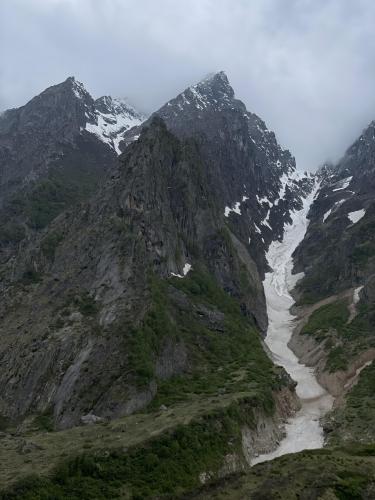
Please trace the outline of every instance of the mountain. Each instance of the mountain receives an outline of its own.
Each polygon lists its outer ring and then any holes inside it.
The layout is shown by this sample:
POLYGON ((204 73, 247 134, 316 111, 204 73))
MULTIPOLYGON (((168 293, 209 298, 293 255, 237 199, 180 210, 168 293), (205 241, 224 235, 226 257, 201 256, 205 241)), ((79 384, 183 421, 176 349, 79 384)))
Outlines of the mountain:
MULTIPOLYGON (((250 254, 257 263, 262 276, 267 266, 264 253, 271 241, 282 238, 285 221, 291 222, 290 211, 302 207, 302 199, 312 188, 314 181, 312 176, 299 173, 296 169, 295 161, 288 150, 283 150, 277 142, 275 135, 256 114, 247 111, 245 105, 237 99, 225 73, 219 72, 190 87, 162 107, 153 114, 162 118, 169 129, 180 138, 194 138, 202 152, 211 188, 215 197, 220 200, 222 213, 228 218, 229 225, 242 241, 247 243, 250 254)), ((131 129, 125 133, 122 148, 138 137, 141 126, 131 129)))
POLYGON ((375 125, 373 121, 348 149, 343 157, 337 164, 324 166, 316 173, 320 180, 320 188, 309 211, 310 224, 304 239, 295 252, 294 259, 296 272, 304 271, 304 276, 297 284, 295 292, 303 322, 292 337, 291 346, 302 362, 314 367, 321 384, 337 397, 337 403, 333 412, 327 416, 325 425, 329 444, 339 445, 343 443, 374 443, 375 437, 372 424, 375 417, 373 399, 375 376, 373 361, 375 357, 375 200, 375 125))
POLYGON ((1 140, 8 145, 8 160, 0 165, 10 180, 4 183, 3 213, 12 215, 0 228, 3 252, 1 261, 0 346, 0 463, 6 464, 0 482, 5 498, 187 498, 231 497, 236 498, 371 498, 374 490, 373 463, 373 394, 374 282, 372 246, 374 132, 367 130, 337 165, 324 165, 316 175, 298 173, 293 156, 279 145, 273 132, 237 99, 225 73, 219 72, 186 89, 145 120, 125 102, 105 97, 95 100, 73 78, 47 90, 24 107, 6 113, 1 140), (327 449, 305 450, 325 440, 317 406, 322 386, 337 397, 335 408, 324 419, 327 449), (292 426, 304 444, 289 442, 283 451, 304 450, 248 468, 276 451, 292 426), (302 362, 313 368, 301 370, 295 359, 292 368, 302 373, 303 393, 282 366, 291 371, 286 342, 302 362), (282 328, 280 358, 269 352, 264 338, 269 320, 276 338, 282 328), (311 416, 314 436, 300 434, 311 416), (306 216, 311 201, 308 230, 297 249, 307 224, 306 216), (294 279, 290 274, 294 249, 294 279), (297 301, 291 315, 292 293, 297 301), (16 154, 17 139, 23 145, 16 154))
MULTIPOLYGON (((293 382, 284 370, 274 365, 263 347, 262 338, 267 327, 267 313, 261 277, 266 265, 263 250, 272 238, 271 223, 282 233, 281 220, 289 218, 287 211, 300 204, 304 193, 311 190, 313 178, 298 178, 292 156, 282 149, 260 119, 249 113, 235 97, 224 73, 217 74, 193 87, 211 98, 205 109, 199 110, 193 101, 190 113, 202 112, 201 123, 194 129, 187 108, 180 114, 186 133, 167 125, 168 119, 157 113, 142 126, 125 131, 124 137, 139 135, 138 139, 130 141, 118 158, 109 142, 124 132, 125 123, 98 139, 109 114, 125 111, 120 103, 101 98, 99 105, 90 99, 81 86, 70 80, 62 84, 66 94, 73 98, 77 132, 63 139, 69 148, 87 140, 98 149, 89 148, 100 167, 100 150, 110 159, 105 182, 56 213, 33 230, 32 237, 20 239, 0 266, 3 299, 0 308, 2 342, 0 348, 0 412, 7 452, 18 463, 18 449, 24 449, 24 443, 10 433, 19 431, 34 451, 42 446, 48 459, 39 471, 55 465, 60 456, 51 457, 56 437, 63 437, 69 457, 76 426, 97 423, 112 429, 140 413, 166 440, 168 451, 179 421, 172 416, 182 409, 187 432, 195 433, 199 471, 212 467, 212 478, 246 467, 255 455, 273 449, 284 434, 282 424, 298 406, 293 382), (38 444, 47 429, 51 432, 50 444, 38 444), (274 216, 262 224, 271 208, 274 216), (220 440, 216 445, 217 429, 222 429, 220 440)), ((129 432, 124 432, 123 446, 142 444, 148 431, 129 443, 129 432)), ((5 481, 14 482, 14 468, 5 481)), ((43 169, 34 169, 45 180, 43 169)), ((52 170, 48 164, 48 182, 52 170)))
POLYGON ((65 81, 47 89, 24 106, 6 111, 0 117, 0 240, 0 255, 3 260, 9 258, 13 247, 26 237, 31 237, 33 231, 43 228, 55 217, 73 203, 83 200, 92 193, 106 174, 117 162, 117 144, 122 133, 130 127, 141 122, 143 117, 123 101, 105 97, 94 100, 81 83, 77 82, 72 76, 65 81))

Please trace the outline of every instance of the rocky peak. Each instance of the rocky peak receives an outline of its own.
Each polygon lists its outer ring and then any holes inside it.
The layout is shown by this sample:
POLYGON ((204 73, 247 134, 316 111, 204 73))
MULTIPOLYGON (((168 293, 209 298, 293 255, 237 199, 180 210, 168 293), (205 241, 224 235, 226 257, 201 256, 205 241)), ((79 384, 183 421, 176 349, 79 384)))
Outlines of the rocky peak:
POLYGON ((177 98, 177 105, 192 104, 198 109, 203 109, 210 106, 219 110, 231 105, 234 98, 234 91, 229 82, 228 78, 224 72, 220 72, 215 74, 210 75, 198 83, 189 87, 181 94, 177 98))
MULTIPOLYGON (((212 190, 221 209, 229 224, 236 227, 236 233, 250 248, 250 252, 262 269, 265 265, 264 252, 271 240, 282 237, 285 222, 290 220, 290 211, 302 207, 302 197, 313 188, 314 180, 296 172, 295 160, 288 150, 284 150, 278 143, 275 135, 257 115, 248 111, 243 102, 237 99, 225 73, 221 72, 209 76, 196 84, 189 87, 154 113, 162 118, 170 130, 179 137, 192 138, 197 142, 203 155, 212 190)), ((135 127, 124 134, 124 146, 139 137, 141 127, 135 127)))

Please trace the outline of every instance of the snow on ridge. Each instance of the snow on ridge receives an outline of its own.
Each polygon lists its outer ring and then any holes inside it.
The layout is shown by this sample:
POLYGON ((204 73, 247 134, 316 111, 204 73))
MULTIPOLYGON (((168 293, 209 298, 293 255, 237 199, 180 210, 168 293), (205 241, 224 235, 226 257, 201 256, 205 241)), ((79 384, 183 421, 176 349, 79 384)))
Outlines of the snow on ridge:
POLYGON ((119 143, 121 142, 123 133, 134 126, 138 126, 143 122, 145 118, 139 114, 129 105, 124 100, 118 99, 114 99, 108 98, 112 100, 109 104, 104 98, 104 101, 107 105, 109 113, 106 113, 95 109, 94 115, 92 119, 96 123, 88 122, 87 121, 85 129, 86 131, 95 135, 102 141, 107 144, 115 150, 117 154, 120 154, 119 143))
POLYGON ((73 78, 72 83, 72 88, 73 92, 77 98, 81 99, 84 95, 88 93, 83 85, 84 84, 78 81, 73 78))
POLYGON ((257 201, 261 206, 261 204, 266 203, 268 204, 270 208, 273 207, 273 203, 266 197, 268 196, 263 196, 261 199, 257 194, 256 196, 257 201))
POLYGON ((353 177, 354 176, 350 176, 340 181, 342 183, 341 186, 332 190, 334 192, 345 189, 349 186, 353 177))
POLYGON ((366 212, 363 208, 359 210, 348 213, 348 217, 352 223, 352 224, 356 224, 359 220, 363 218, 366 212))

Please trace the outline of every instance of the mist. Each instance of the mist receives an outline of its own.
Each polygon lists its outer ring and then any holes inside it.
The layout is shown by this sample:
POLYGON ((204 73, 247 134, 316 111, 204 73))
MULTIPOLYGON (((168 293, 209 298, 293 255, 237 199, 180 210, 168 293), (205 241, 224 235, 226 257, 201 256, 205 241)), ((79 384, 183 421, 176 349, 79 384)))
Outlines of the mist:
POLYGON ((300 169, 314 170, 324 161, 337 159, 375 116, 375 3, 370 0, 241 0, 193 0, 187 1, 157 0, 2 0, 0 7, 0 110, 20 106, 47 87, 74 75, 96 97, 106 94, 125 97, 136 107, 145 112, 151 112, 188 86, 198 81, 210 72, 225 70, 239 100, 243 100, 249 110, 258 114, 275 133, 280 143, 294 154, 300 169))

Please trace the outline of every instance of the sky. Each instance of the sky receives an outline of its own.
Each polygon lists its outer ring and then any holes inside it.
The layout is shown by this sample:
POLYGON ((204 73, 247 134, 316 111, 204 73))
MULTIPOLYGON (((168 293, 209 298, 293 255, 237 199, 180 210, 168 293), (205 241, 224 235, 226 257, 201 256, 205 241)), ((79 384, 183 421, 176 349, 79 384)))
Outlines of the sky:
POLYGON ((0 110, 19 106, 46 88, 73 75, 82 82, 94 97, 108 95, 126 97, 137 107, 146 112, 155 110, 168 100, 209 73, 222 70, 226 72, 238 98, 244 102, 249 110, 258 114, 275 133, 280 143, 294 154, 300 169, 315 170, 323 161, 337 159, 375 116, 375 0, 0 0, 0 110))

